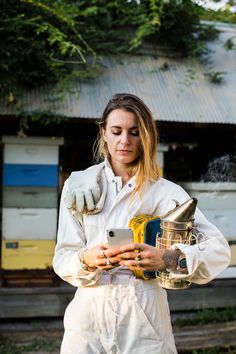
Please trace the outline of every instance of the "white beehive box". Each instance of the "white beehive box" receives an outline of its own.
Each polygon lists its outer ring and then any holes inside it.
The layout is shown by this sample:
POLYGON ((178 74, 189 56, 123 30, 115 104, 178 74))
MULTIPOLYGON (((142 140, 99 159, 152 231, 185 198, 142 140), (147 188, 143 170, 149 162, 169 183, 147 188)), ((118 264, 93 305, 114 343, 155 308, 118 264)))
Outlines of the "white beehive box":
POLYGON ((45 146, 32 144, 28 145, 6 144, 4 151, 4 162, 8 164, 13 163, 31 164, 56 165, 58 164, 58 146, 45 146))
MULTIPOLYGON (((180 183, 184 189, 188 192, 191 197, 196 197, 198 200, 198 206, 210 222, 212 222, 222 233, 228 241, 231 249, 231 259, 230 266, 236 266, 236 183, 228 182, 222 182, 212 183, 208 182, 204 183, 199 182, 193 182, 191 183, 180 183)), ((221 277, 226 277, 225 272, 228 274, 230 271, 230 275, 236 277, 236 268, 234 267, 229 267, 226 271, 222 273, 221 277)))
POLYGON ((236 240, 236 183, 225 182, 215 183, 202 183, 194 182, 192 183, 181 183, 184 189, 188 192, 191 197, 196 197, 198 200, 198 206, 207 218, 211 222, 216 225, 228 240, 236 240))
POLYGON ((3 136, 1 141, 5 144, 4 149, 4 164, 33 164, 54 165, 58 165, 58 146, 63 144, 63 138, 56 138, 52 139, 45 137, 27 137, 23 138, 12 136, 3 136))
POLYGON ((56 239, 57 223, 57 209, 23 208, 2 208, 2 233, 3 239, 8 240, 16 239, 19 240, 45 240, 56 239))

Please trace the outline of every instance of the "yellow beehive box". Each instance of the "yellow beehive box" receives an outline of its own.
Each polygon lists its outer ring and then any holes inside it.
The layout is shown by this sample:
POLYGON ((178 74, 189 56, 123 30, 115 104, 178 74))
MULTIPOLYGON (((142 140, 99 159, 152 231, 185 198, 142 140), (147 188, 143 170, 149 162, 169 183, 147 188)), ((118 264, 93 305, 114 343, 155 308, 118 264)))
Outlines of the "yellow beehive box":
POLYGON ((44 269, 52 267, 52 260, 54 252, 55 244, 55 240, 2 240, 2 268, 6 270, 39 269, 44 269))
POLYGON ((231 260, 230 265, 232 266, 236 266, 236 244, 232 244, 230 245, 231 255, 231 260))

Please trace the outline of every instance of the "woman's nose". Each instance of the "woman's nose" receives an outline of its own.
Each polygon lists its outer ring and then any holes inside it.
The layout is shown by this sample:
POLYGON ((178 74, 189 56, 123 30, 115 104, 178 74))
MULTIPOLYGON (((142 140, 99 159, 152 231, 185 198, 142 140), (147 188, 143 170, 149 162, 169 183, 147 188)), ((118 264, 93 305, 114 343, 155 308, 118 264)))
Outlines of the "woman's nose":
POLYGON ((129 144, 129 137, 127 133, 123 133, 121 137, 121 140, 122 144, 126 145, 129 144))

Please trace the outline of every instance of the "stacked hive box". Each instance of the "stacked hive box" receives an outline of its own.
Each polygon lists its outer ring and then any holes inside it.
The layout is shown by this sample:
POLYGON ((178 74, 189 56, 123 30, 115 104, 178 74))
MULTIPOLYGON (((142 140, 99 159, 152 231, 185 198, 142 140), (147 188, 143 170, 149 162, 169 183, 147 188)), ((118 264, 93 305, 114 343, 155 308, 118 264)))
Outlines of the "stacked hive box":
POLYGON ((219 182, 215 183, 205 182, 194 182, 190 183, 182 183, 182 185, 190 195, 190 196, 198 198, 198 206, 206 216, 210 222, 217 226, 229 242, 231 249, 231 266, 236 266, 236 183, 230 182, 219 182))
POLYGON ((2 238, 2 268, 7 270, 26 269, 45 269, 51 266, 52 258, 54 250, 56 238, 58 197, 58 186, 59 172, 58 165, 59 145, 62 145, 64 139, 58 138, 54 139, 37 137, 18 138, 5 136, 2 140, 4 145, 3 164, 2 238))

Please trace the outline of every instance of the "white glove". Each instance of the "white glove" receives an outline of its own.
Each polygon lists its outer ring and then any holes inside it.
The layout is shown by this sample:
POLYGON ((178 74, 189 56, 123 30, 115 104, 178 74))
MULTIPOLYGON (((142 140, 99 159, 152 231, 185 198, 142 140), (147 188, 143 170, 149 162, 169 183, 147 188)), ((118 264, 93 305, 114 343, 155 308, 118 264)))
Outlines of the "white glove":
POLYGON ((72 173, 65 183, 66 187, 66 193, 64 201, 67 208, 76 210, 81 213, 92 213, 98 212, 102 209, 97 210, 97 206, 101 198, 102 188, 99 183, 101 178, 101 172, 103 168, 104 164, 99 164, 87 169, 83 171, 73 172, 72 173))

